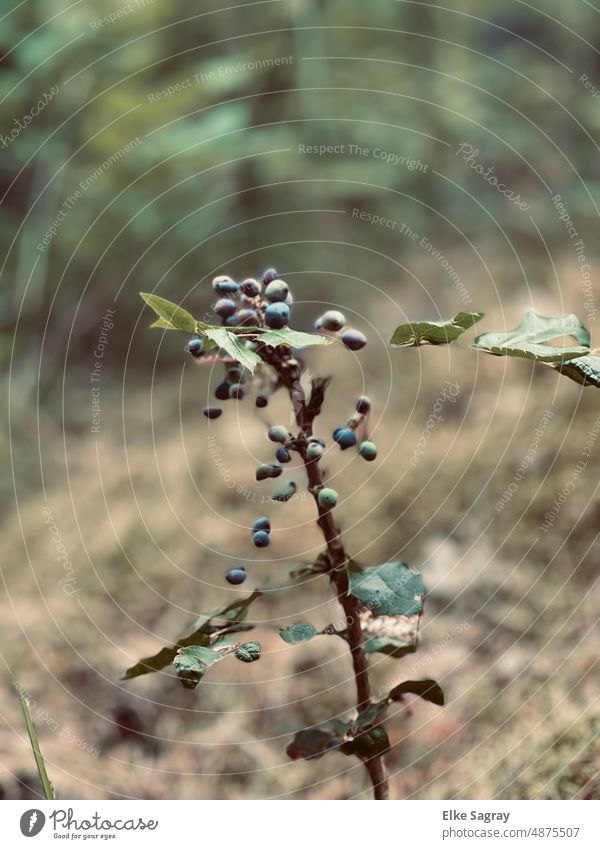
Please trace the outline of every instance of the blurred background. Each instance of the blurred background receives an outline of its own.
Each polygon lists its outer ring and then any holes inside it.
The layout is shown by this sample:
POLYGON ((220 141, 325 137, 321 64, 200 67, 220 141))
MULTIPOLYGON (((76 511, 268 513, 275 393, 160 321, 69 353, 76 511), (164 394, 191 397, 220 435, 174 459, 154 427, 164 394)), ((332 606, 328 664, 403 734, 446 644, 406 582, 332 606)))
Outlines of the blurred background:
POLYGON ((363 767, 338 753, 309 763, 291 763, 283 751, 296 730, 352 711, 354 688, 342 642, 324 637, 296 647, 282 644, 276 626, 305 618, 323 626, 340 617, 323 577, 290 585, 285 564, 307 561, 321 550, 309 500, 264 506, 270 487, 255 488, 254 466, 272 459, 264 424, 290 421, 285 397, 256 412, 253 397, 230 403, 211 428, 200 412, 220 376, 186 359, 183 334, 155 332, 138 293, 147 290, 182 304, 200 319, 210 314, 213 275, 254 276, 274 265, 294 292, 293 326, 306 331, 328 305, 341 308, 370 344, 356 356, 338 345, 306 355, 307 373, 334 375, 318 434, 327 438, 365 391, 374 403, 371 430, 381 458, 368 466, 352 452, 328 452, 326 469, 342 500, 337 512, 350 552, 369 565, 400 557, 423 573, 428 592, 419 652, 398 661, 376 654, 371 663, 376 690, 404 676, 437 678, 447 694, 443 710, 421 702, 389 719, 392 798, 599 798, 597 580, 599 395, 545 367, 479 355, 470 348, 471 330, 452 348, 391 350, 388 341, 396 325, 407 320, 448 318, 460 311, 486 312, 478 331, 512 329, 530 307, 545 315, 577 312, 597 341, 598 144, 600 125, 600 12, 588 2, 532 4, 465 0, 457 8, 393 0, 267 0, 228 7, 159 0, 3 1, 0 28, 0 354, 4 387, 2 563, 0 793, 6 798, 34 798, 41 793, 14 689, 27 693, 58 798, 369 798, 363 767), (121 683, 123 669, 184 633, 195 617, 241 595, 223 580, 228 567, 242 560, 249 569, 245 590, 273 587, 250 612, 265 653, 259 663, 219 665, 196 691, 184 691, 169 673, 121 683), (248 528, 266 509, 275 527, 267 556, 252 547, 248 528), (427 426, 436 403, 442 420, 427 426))

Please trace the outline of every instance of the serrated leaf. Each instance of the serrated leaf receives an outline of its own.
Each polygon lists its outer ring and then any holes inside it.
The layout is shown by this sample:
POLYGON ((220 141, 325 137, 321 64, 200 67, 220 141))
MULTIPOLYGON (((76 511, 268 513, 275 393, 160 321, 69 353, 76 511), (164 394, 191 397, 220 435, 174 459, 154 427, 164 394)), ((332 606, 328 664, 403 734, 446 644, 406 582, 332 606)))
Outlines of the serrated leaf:
POLYGON ((297 348, 302 348, 312 346, 319 346, 331 344, 332 340, 329 338, 320 334, 311 334, 290 329, 291 328, 283 328, 278 330, 266 330, 258 337, 258 341, 273 347, 284 345, 297 348))
POLYGON ((176 304, 156 295, 147 293, 140 293, 141 297, 154 311, 165 324, 157 325, 155 322, 153 326, 165 327, 168 325, 169 329, 179 329, 184 330, 190 334, 195 333, 198 327, 198 323, 189 312, 176 304))
POLYGON ((431 679, 416 681, 405 681, 393 688, 390 692, 388 698, 392 701, 400 701, 404 695, 409 693, 417 695, 427 701, 440 706, 444 706, 444 694, 439 684, 435 681, 431 679))
POLYGON ((407 654, 415 652, 418 644, 418 632, 420 620, 420 614, 391 616, 374 616, 370 609, 364 609, 359 615, 364 642, 364 647, 367 653, 379 652, 394 657, 401 657, 407 654))
POLYGON ((241 365, 253 373, 258 365, 262 362, 261 358, 254 352, 245 347, 236 337, 234 334, 224 328, 214 327, 207 327, 202 330, 202 333, 214 342, 241 365))
POLYGON ((600 356, 594 354, 590 354, 585 356, 570 360, 554 366, 559 371, 566 376, 584 386, 593 385, 600 388, 600 356))
POLYGON ((309 622, 300 622, 280 629, 279 635, 281 639, 290 644, 296 644, 310 640, 320 632, 309 622))
POLYGON ((259 643, 255 641, 251 641, 242 643, 236 647, 234 654, 237 659, 243 662, 249 663, 260 659, 261 653, 261 647, 259 643))
POLYGON ((562 363, 589 353, 590 335, 576 314, 550 317, 540 315, 531 310, 526 313, 524 320, 513 330, 506 332, 487 332, 475 338, 474 347, 498 356, 512 356, 525 358, 544 363, 562 363), (571 335, 580 344, 574 345, 554 346, 543 343, 571 335))
POLYGON ((403 324, 397 327, 391 339, 391 346, 415 346, 428 343, 434 345, 447 344, 456 340, 466 330, 483 317, 484 313, 466 313, 462 312, 455 315, 453 319, 446 321, 427 321, 403 324))
POLYGON ((161 670, 172 663, 179 649, 192 645, 199 645, 207 647, 219 637, 243 630, 251 630, 252 626, 240 624, 246 613, 251 603, 263 594, 259 591, 255 591, 249 596, 218 609, 209 614, 202 614, 198 616, 190 633, 179 640, 175 645, 162 648, 157 654, 144 658, 127 670, 121 680, 128 680, 144 674, 161 670), (223 618, 227 621, 225 625, 212 625, 212 619, 223 618))
POLYGON ((348 570, 349 594, 355 597, 370 609, 374 616, 409 616, 420 613, 423 608, 423 599, 425 590, 421 574, 409 568, 402 560, 382 564, 372 569, 361 571, 348 570))

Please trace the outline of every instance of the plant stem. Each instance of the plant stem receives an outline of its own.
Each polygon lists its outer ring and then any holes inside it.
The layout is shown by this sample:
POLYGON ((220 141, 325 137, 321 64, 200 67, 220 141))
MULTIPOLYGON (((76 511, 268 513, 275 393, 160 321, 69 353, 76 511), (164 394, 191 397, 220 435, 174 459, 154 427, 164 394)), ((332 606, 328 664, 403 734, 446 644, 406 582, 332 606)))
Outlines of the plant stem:
MULTIPOLYGON (((338 600, 346 615, 346 637, 352 660, 357 696, 357 710, 361 711, 371 703, 371 692, 368 674, 368 664, 359 614, 360 602, 348 593, 348 578, 346 569, 349 559, 345 551, 340 532, 330 509, 321 508, 318 501, 318 492, 323 486, 323 477, 318 461, 307 458, 308 437, 312 435, 312 427, 315 418, 320 412, 325 390, 329 382, 329 378, 313 380, 313 388, 308 402, 300 381, 302 366, 289 352, 261 346, 259 350, 260 356, 275 369, 281 382, 286 386, 296 414, 296 422, 301 430, 294 447, 302 457, 308 479, 308 488, 315 500, 318 512, 317 522, 324 536, 330 566, 328 574, 338 600)), ((372 784, 375 800, 385 800, 390 797, 382 756, 378 755, 364 762, 372 784)))

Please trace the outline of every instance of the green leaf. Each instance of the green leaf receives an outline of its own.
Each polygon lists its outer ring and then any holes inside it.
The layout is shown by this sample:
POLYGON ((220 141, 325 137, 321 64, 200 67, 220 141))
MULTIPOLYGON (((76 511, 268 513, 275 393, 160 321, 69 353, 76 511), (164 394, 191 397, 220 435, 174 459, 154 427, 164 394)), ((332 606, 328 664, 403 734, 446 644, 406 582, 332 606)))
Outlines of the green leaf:
POLYGON ((281 639, 290 644, 296 644, 310 640, 320 632, 310 623, 306 622, 300 622, 281 629, 279 633, 281 639))
POLYGON ((259 659, 261 655, 261 647, 259 643, 255 641, 250 641, 238 645, 234 653, 236 658, 241 661, 248 663, 253 662, 259 659))
POLYGON ((140 293, 141 297, 154 311, 164 323, 159 325, 156 323, 151 326, 169 327, 169 329, 181 329, 193 334, 197 331, 199 324, 188 311, 169 301, 156 295, 145 293, 140 293))
POLYGON ((198 645, 193 645, 179 649, 173 662, 178 676, 182 684, 187 688, 192 688, 196 686, 210 667, 224 659, 226 652, 218 652, 204 646, 198 645))
POLYGON ((216 327, 206 327, 201 332, 224 350, 233 358, 252 373, 254 372, 257 366, 261 364, 262 360, 256 353, 247 348, 238 340, 234 334, 224 328, 216 327))
POLYGON ((30 711, 28 698, 21 689, 18 693, 31 747, 45 797, 48 801, 56 799, 53 786, 48 776, 44 758, 42 754, 35 726, 32 719, 30 711))
POLYGON ((334 732, 323 728, 308 728, 296 733, 293 741, 286 747, 286 752, 289 757, 294 760, 303 759, 307 760, 316 759, 320 757, 328 751, 338 749, 343 742, 340 736, 334 732))
POLYGON ((258 341, 273 347, 284 345, 297 348, 302 348, 312 346, 319 346, 331 344, 332 339, 320 334, 311 334, 290 329, 291 328, 284 328, 277 330, 266 330, 258 337, 258 341))
POLYGON ((390 744, 389 739, 385 730, 381 725, 370 729, 360 734, 350 741, 344 742, 341 746, 341 750, 344 754, 357 756, 363 760, 368 760, 374 757, 382 755, 390 750, 390 744))
POLYGON ((566 362, 556 365, 555 368, 563 374, 568 377, 584 386, 593 385, 600 388, 600 356, 593 354, 570 360, 566 362))
POLYGON ((136 664, 127 670, 121 680, 128 680, 152 672, 158 671, 172 663, 179 649, 193 645, 208 646, 221 636, 243 630, 251 630, 252 626, 239 624, 245 616, 251 603, 263 594, 259 591, 255 591, 249 596, 218 609, 209 614, 202 614, 196 619, 192 632, 183 637, 173 646, 163 648, 156 654, 142 659, 136 664), (212 619, 223 618, 227 621, 225 625, 212 625, 212 619))
POLYGON ((361 571, 348 570, 349 593, 368 607, 374 616, 409 616, 420 613, 423 608, 423 598, 425 590, 421 574, 409 568, 402 560, 383 564, 372 569, 361 571))
POLYGON ((453 319, 446 321, 426 321, 414 323, 409 323, 398 326, 394 332, 391 341, 391 346, 400 346, 419 345, 427 343, 435 345, 446 344, 455 341, 466 330, 483 317, 483 313, 461 313, 456 314, 453 319))
POLYGON ((475 338, 474 347, 498 356, 512 356, 521 357, 544 363, 564 362, 589 353, 590 336, 579 318, 574 314, 550 317, 540 315, 531 310, 526 313, 524 320, 513 330, 506 332, 487 332, 475 338), (554 339, 561 339, 568 336, 574 337, 578 345, 553 346, 544 343, 554 339))
POLYGON ((390 692, 388 698, 392 701, 400 701, 405 694, 409 693, 417 695, 425 700, 437 705, 443 706, 445 701, 443 692, 439 684, 435 681, 431 679, 416 681, 405 681, 393 688, 390 692))

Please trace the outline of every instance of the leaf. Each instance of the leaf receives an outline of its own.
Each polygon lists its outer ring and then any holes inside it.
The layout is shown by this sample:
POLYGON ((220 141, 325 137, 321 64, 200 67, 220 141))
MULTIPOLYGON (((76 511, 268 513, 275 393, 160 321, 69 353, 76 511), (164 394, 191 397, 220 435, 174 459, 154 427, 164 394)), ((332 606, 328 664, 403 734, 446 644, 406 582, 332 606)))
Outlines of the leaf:
POLYGON ((165 324, 157 325, 156 323, 152 326, 159 326, 164 327, 167 325, 171 328, 184 330, 190 333, 195 333, 200 325, 188 311, 169 301, 156 295, 145 293, 140 293, 141 297, 154 311, 165 324))
POLYGON ((327 752, 339 748, 343 741, 340 736, 333 732, 322 728, 308 728, 296 733, 294 740, 290 743, 286 749, 287 755, 294 760, 303 759, 307 760, 316 759, 320 757, 327 752))
POLYGON ((456 314, 453 319, 446 321, 426 321, 414 323, 409 323, 398 326, 394 332, 391 341, 391 346, 398 346, 419 345, 427 343, 435 345, 446 344, 455 341, 466 330, 483 317, 483 313, 461 313, 456 314))
POLYGON ((186 688, 195 688, 209 668, 224 659, 228 652, 218 652, 204 646, 193 645, 179 649, 173 662, 179 679, 186 688))
POLYGON ((584 386, 593 385, 600 388, 600 356, 593 354, 570 360, 566 362, 557 364, 555 368, 563 374, 568 377, 584 386))
POLYGON ((290 644, 296 644, 310 640, 320 632, 311 623, 305 622, 300 622, 280 629, 279 635, 281 639, 290 644))
POLYGON ((301 348, 312 346, 319 346, 331 344, 332 340, 324 335, 318 334, 311 334, 290 329, 291 328, 283 328, 278 330, 267 330, 261 333, 258 340, 263 343, 275 347, 281 345, 285 345, 290 347, 301 348))
POLYGON ((439 684, 435 681, 431 679, 416 681, 405 681, 393 688, 390 692, 388 698, 392 701, 398 701, 402 699, 403 695, 409 693, 417 695, 425 700, 437 705, 443 706, 445 701, 443 692, 439 684))
POLYGON ((234 653, 236 658, 241 661, 248 663, 253 662, 259 659, 261 655, 261 647, 259 643, 255 641, 251 641, 239 644, 234 653))
POLYGON ((363 760, 368 760, 374 757, 383 755, 390 750, 390 744, 389 739, 385 730, 382 726, 378 726, 360 734, 353 739, 342 744, 341 750, 344 754, 357 756, 363 760))
POLYGON ((213 341, 221 348, 226 351, 229 355, 252 373, 262 361, 260 357, 254 352, 245 347, 236 337, 234 334, 224 328, 214 327, 207 327, 202 330, 203 334, 213 341))
POLYGON ((563 362, 589 353, 590 336, 579 318, 574 314, 552 317, 542 316, 531 310, 526 313, 524 320, 513 330, 506 332, 488 332, 477 336, 473 344, 477 348, 498 356, 512 356, 521 357, 544 363, 563 362), (548 345, 542 343, 567 336, 573 336, 580 345, 556 346, 548 345))
POLYGON ((372 569, 361 571, 348 570, 349 593, 368 607, 375 616, 409 616, 420 613, 423 608, 423 598, 425 590, 421 574, 409 568, 402 560, 383 564, 372 569))
POLYGON ((172 663, 179 649, 192 645, 208 646, 219 636, 243 630, 250 630, 253 626, 239 624, 244 617, 251 603, 263 594, 256 590, 249 596, 218 609, 209 614, 201 614, 195 621, 192 632, 180 639, 175 645, 163 648, 156 654, 142 659, 136 664, 127 670, 121 680, 131 679, 141 675, 160 670, 172 663), (212 624, 212 620, 217 618, 225 618, 228 624, 218 626, 212 624))
POLYGON ((418 640, 418 631, 420 620, 420 614, 414 614, 410 616, 374 616, 372 611, 368 608, 359 612, 359 616, 364 640, 364 646, 367 653, 379 652, 395 657, 400 657, 416 651, 418 640))

